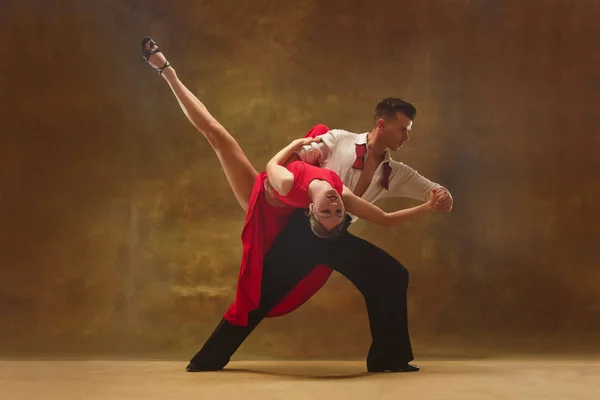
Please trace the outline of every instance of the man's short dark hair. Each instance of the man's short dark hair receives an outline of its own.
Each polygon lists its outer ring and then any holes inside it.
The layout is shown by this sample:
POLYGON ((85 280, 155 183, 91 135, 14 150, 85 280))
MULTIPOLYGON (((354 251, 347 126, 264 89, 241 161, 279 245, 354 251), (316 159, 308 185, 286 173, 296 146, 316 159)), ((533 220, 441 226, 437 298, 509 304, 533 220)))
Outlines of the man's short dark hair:
POLYGON ((412 121, 414 121, 416 117, 417 111, 415 107, 411 104, 399 98, 390 97, 383 100, 377 104, 375 111, 374 120, 375 124, 379 119, 396 118, 396 113, 400 112, 406 116, 412 121))

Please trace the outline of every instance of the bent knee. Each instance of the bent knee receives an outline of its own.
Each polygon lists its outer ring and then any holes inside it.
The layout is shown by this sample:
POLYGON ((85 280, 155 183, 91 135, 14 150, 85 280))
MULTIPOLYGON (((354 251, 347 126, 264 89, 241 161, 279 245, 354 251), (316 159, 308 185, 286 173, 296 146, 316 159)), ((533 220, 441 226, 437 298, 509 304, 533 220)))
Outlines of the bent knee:
POLYGON ((389 270, 385 277, 382 277, 382 283, 386 288, 390 290, 395 291, 399 289, 405 290, 408 286, 409 280, 409 271, 399 263, 389 270))

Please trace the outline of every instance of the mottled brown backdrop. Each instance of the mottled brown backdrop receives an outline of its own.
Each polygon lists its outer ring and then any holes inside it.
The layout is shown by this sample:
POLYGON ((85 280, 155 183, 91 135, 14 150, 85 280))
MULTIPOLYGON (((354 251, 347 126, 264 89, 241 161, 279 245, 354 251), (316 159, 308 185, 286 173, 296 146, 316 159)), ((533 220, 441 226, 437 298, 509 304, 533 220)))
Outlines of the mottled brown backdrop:
MULTIPOLYGON (((456 210, 388 229, 359 222, 351 230, 392 253, 412 271, 409 301, 411 331, 417 357, 448 354, 461 355, 600 350, 600 267, 599 259, 600 95, 599 0, 419 0, 361 1, 315 0, 166 1, 120 0, 91 1, 3 0, 0 5, 0 355, 63 354, 109 354, 189 357, 202 345, 232 300, 240 258, 240 232, 244 216, 232 194, 210 147, 186 120, 165 83, 142 61, 138 45, 143 34, 155 37, 183 79, 235 136, 258 169, 280 148, 318 123, 359 132, 369 130, 373 106, 383 97, 400 96, 414 103, 419 111, 409 146, 394 156, 452 190, 456 210)), ((362 357, 370 343, 366 313, 361 297, 345 279, 336 274, 317 296, 294 314, 264 323, 243 346, 239 356, 318 357, 362 357)), ((386 200, 379 204, 387 210, 414 204, 406 200, 386 200)))

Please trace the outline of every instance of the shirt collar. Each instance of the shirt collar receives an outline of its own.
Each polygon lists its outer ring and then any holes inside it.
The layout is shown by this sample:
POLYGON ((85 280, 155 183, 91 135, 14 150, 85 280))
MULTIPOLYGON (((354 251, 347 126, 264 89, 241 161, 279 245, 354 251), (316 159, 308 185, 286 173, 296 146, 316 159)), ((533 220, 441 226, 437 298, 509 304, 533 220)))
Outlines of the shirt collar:
MULTIPOLYGON (((355 141, 353 142, 357 145, 366 145, 367 143, 367 137, 369 132, 365 132, 365 133, 356 134, 355 141)), ((384 154, 384 158, 382 162, 388 162, 392 159, 390 153, 389 149, 386 149, 384 154)))

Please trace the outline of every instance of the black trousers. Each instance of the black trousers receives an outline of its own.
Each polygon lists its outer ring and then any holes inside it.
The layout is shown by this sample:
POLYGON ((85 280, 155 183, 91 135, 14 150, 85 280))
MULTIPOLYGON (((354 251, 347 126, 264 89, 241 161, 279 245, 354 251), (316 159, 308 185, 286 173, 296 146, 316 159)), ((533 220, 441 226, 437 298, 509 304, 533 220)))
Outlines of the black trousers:
POLYGON ((332 240, 322 239, 313 234, 304 210, 296 210, 286 226, 274 241, 264 260, 260 307, 249 313, 249 326, 236 326, 223 319, 203 347, 190 361, 190 366, 197 369, 214 370, 223 368, 246 338, 265 317, 269 310, 279 303, 313 268, 320 264, 324 264, 339 272, 351 281, 364 296, 369 318, 372 340, 367 359, 367 368, 371 370, 400 367, 413 359, 407 323, 407 291, 409 279, 408 271, 396 260, 387 253, 376 246, 347 232, 332 240))

